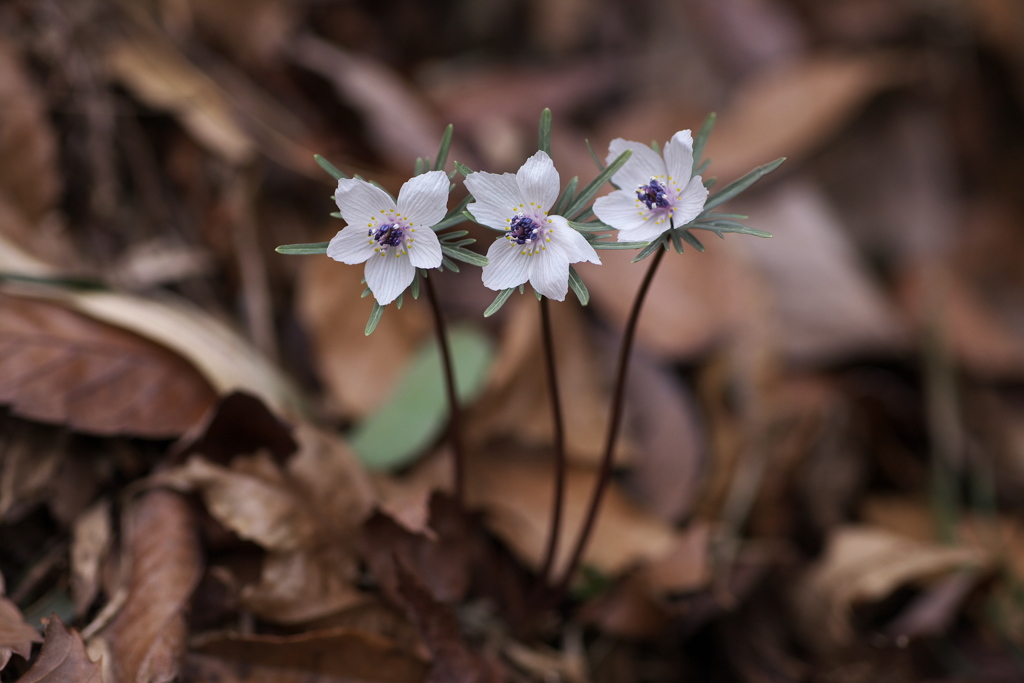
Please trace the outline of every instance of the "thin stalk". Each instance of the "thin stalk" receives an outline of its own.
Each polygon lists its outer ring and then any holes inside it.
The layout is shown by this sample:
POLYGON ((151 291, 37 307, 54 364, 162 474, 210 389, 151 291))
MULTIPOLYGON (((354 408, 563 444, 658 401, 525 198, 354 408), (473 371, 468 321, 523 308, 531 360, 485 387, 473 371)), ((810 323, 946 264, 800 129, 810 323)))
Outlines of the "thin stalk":
POLYGON ((538 578, 540 587, 545 585, 549 579, 557 552, 562 519, 567 461, 565 450, 564 425, 557 379, 553 334, 550 318, 548 298, 542 296, 540 301, 542 328, 542 335, 549 392, 554 424, 555 468, 554 494, 548 542, 543 563, 538 578))
POLYGON ((565 590, 578 566, 588 542, 595 523, 603 496, 610 480, 613 467, 615 447, 621 423, 628 365, 640 312, 654 276, 665 253, 665 248, 659 248, 653 256, 649 267, 639 288, 627 321, 617 367, 617 374, 613 392, 611 415, 609 420, 604 452, 599 471, 598 480, 593 492, 583 526, 578 536, 571 558, 557 586, 559 594, 565 590))
POLYGON ((454 496, 460 507, 465 503, 465 454, 461 438, 460 413, 455 384, 453 365, 444 322, 438 299, 431 278, 423 278, 433 314, 437 339, 441 354, 450 412, 447 430, 447 436, 453 450, 454 464, 454 496))

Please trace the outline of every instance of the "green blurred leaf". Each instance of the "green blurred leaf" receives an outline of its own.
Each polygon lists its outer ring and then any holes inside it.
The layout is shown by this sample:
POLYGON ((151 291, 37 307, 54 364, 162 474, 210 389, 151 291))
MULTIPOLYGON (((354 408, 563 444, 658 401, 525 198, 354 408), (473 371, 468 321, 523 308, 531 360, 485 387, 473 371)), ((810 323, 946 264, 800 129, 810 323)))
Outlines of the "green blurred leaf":
POLYGON ((330 242, 323 242, 319 243, 295 244, 278 246, 275 251, 282 254, 293 255, 303 255, 326 254, 327 248, 330 242))
POLYGON ((549 108, 545 108, 541 114, 539 126, 538 141, 538 149, 551 156, 551 139, 552 115, 549 108))
POLYGON ((731 199, 744 191, 764 176, 778 168, 785 160, 785 156, 774 161, 754 169, 741 178, 728 185, 719 192, 709 198, 704 208, 705 212, 731 199))
MULTIPOLYGON (((510 288, 501 291, 496 297, 489 307, 484 312, 484 317, 489 317, 497 313, 514 292, 514 288, 510 288)), ((520 290, 522 290, 522 286, 520 286, 520 290)))
POLYGON ((585 306, 588 304, 590 295, 588 290, 582 279, 571 264, 569 267, 569 284, 576 295, 581 305, 585 306))
POLYGON ((564 215, 567 218, 573 217, 577 213, 593 198, 600 189, 628 160, 632 154, 631 150, 626 150, 621 154, 592 181, 580 193, 564 215))
POLYGON ((453 135, 453 124, 449 124, 446 128, 444 132, 437 157, 434 166, 434 170, 442 170, 447 161, 448 156, 453 135))
POLYGON ((313 157, 319 166, 336 180, 344 179, 348 177, 322 156, 318 154, 313 157))
MULTIPOLYGON (((445 427, 449 411, 440 354, 436 341, 432 340, 424 345, 412 359, 401 379, 381 408, 353 429, 349 436, 349 441, 363 463, 370 469, 393 469, 408 464, 424 453, 445 427)), ((492 343, 484 334, 472 328, 451 328, 448 339, 454 363, 456 390, 461 404, 471 400, 483 389, 494 352, 492 343)))

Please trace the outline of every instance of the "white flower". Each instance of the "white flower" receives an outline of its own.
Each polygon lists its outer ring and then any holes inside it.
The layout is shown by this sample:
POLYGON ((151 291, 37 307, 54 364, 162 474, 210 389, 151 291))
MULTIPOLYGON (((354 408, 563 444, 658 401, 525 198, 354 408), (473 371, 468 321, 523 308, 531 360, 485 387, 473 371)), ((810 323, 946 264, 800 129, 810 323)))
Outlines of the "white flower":
POLYGON ((489 265, 483 267, 483 285, 494 290, 504 290, 529 282, 539 294, 561 302, 568 291, 569 264, 584 261, 600 264, 597 253, 582 235, 572 228, 563 216, 549 216, 547 212, 558 198, 560 190, 559 175, 546 152, 538 151, 515 174, 507 173, 501 175, 484 172, 471 173, 464 182, 476 201, 466 207, 479 223, 506 233, 488 248, 489 265))
POLYGON ((708 193, 699 175, 691 176, 693 164, 693 140, 689 129, 676 133, 664 147, 664 159, 648 146, 619 138, 611 142, 606 163, 611 163, 626 150, 632 150, 632 154, 620 170, 613 175, 612 180, 620 189, 596 200, 593 207, 594 212, 601 221, 619 230, 618 242, 650 242, 672 227, 681 227, 695 218, 702 212, 708 193))
POLYGON ((413 281, 416 268, 437 268, 443 260, 439 241, 431 227, 443 219, 447 211, 449 180, 444 171, 431 171, 408 180, 401 189, 396 203, 385 191, 365 181, 356 179, 340 179, 335 196, 336 202, 347 225, 328 243, 327 256, 347 264, 366 263, 365 280, 378 303, 383 306, 395 300, 413 281))

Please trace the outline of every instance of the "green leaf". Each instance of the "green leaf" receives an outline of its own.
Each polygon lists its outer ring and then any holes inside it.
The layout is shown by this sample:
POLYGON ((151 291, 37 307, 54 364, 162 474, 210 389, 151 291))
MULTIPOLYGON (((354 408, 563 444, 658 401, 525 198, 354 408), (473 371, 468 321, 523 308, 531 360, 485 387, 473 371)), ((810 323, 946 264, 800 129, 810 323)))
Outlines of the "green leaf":
POLYGON ((696 170, 702 166, 702 159, 705 147, 716 120, 716 113, 710 113, 705 120, 694 140, 693 155, 693 168, 692 175, 698 175, 701 171, 696 170))
POLYGON ((538 137, 538 149, 551 156, 551 139, 552 115, 549 108, 545 108, 542 112, 540 118, 538 137))
POLYGON ((464 176, 468 176, 474 172, 471 168, 460 162, 456 161, 454 163, 456 170, 464 176))
POLYGON ((511 288, 502 290, 488 308, 484 311, 484 317, 489 317, 497 313, 500 309, 510 297, 515 290, 515 288, 511 288))
POLYGON ((317 154, 313 157, 319 166, 336 180, 344 179, 348 177, 322 156, 317 154))
POLYGON ((589 154, 594 161, 597 166, 599 171, 604 169, 604 164, 597 155, 590 142, 588 138, 585 141, 589 154))
POLYGON ((375 300, 369 319, 364 330, 364 334, 368 336, 372 334, 379 322, 383 313, 385 307, 379 305, 379 303, 375 300))
POLYGON ((711 197, 705 205, 704 211, 707 211, 731 199, 744 191, 764 176, 778 168, 785 160, 785 156, 774 161, 759 167, 751 171, 741 178, 728 185, 720 191, 711 197))
POLYGON ((451 271, 456 273, 460 272, 459 266, 446 255, 442 255, 442 262, 441 266, 442 270, 446 268, 451 271))
POLYGON ((591 246, 597 250, 620 250, 639 249, 648 246, 649 242, 626 242, 597 241, 591 242, 591 246))
POLYGON ((473 265, 481 267, 488 265, 489 261, 486 256, 481 255, 466 249, 445 244, 441 244, 442 253, 454 259, 473 265))
POLYGON ((673 246, 677 253, 682 254, 684 253, 684 249, 682 243, 680 239, 679 232, 675 230, 669 230, 667 234, 673 246))
POLYGON ((575 193, 578 186, 578 176, 574 176, 569 182, 562 194, 556 202, 553 209, 551 209, 551 213, 555 215, 562 215, 562 210, 571 200, 575 193))
MULTIPOLYGON (((397 468, 410 463, 427 450, 443 430, 448 419, 449 409, 440 353, 436 341, 432 340, 422 346, 407 366, 401 378, 380 409, 356 426, 349 435, 349 441, 359 458, 368 468, 376 470, 397 468)), ((494 354, 492 344, 487 336, 471 328, 457 327, 450 330, 448 340, 454 365, 456 392, 461 404, 470 401, 483 389, 494 354)))
POLYGON ((416 277, 414 277, 413 281, 410 288, 411 294, 414 299, 418 299, 419 295, 420 281, 420 277, 427 277, 426 272, 422 269, 417 269, 416 277))
POLYGON ((434 170, 442 170, 447 161, 448 156, 453 135, 453 124, 449 124, 444 131, 439 149, 434 166, 434 170))
POLYGON ((692 176, 701 175, 706 171, 712 161, 709 159, 705 159, 702 163, 693 170, 692 176))
POLYGON ((303 255, 326 254, 327 248, 330 242, 322 242, 320 243, 296 244, 284 245, 278 246, 275 251, 282 254, 293 255, 303 255))
POLYGON ((582 306, 586 306, 589 301, 589 292, 585 284, 572 265, 569 265, 569 284, 576 295, 582 306))
POLYGON ((339 219, 343 219, 343 214, 339 211, 337 212, 332 212, 330 215, 331 217, 339 219))
POLYGON ((648 257, 657 251, 665 243, 666 237, 663 235, 658 238, 646 246, 631 262, 634 263, 638 262, 648 257))
POLYGON ((414 176, 421 175, 424 171, 425 164, 423 158, 417 157, 414 168, 414 176))
POLYGON ((567 221, 570 226, 580 232, 599 232, 613 229, 612 227, 600 221, 594 220, 596 221, 586 222, 567 221))
POLYGON ((616 158, 616 160, 602 171, 599 175, 584 188, 572 204, 563 215, 568 218, 573 217, 588 203, 600 189, 628 160, 632 154, 632 150, 626 150, 616 158))
POLYGON ((730 221, 712 221, 708 222, 700 221, 691 224, 688 229, 693 230, 698 229, 711 231, 722 236, 727 233, 745 234, 765 238, 772 238, 773 234, 741 224, 730 221))
POLYGON ((676 231, 682 238, 686 242, 699 252, 703 253, 705 249, 704 245, 691 233, 685 229, 676 231))

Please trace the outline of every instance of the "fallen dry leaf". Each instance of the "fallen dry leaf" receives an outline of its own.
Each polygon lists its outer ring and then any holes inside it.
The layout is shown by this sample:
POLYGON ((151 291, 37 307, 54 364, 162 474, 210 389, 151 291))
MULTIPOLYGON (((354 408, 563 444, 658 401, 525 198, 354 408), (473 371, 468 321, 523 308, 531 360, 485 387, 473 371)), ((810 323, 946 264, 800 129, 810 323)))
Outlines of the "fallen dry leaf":
POLYGON ((104 657, 104 680, 108 683, 153 683, 170 681, 177 677, 185 651, 188 632, 186 618, 192 593, 201 578, 202 566, 198 536, 189 504, 179 493, 163 490, 153 490, 141 494, 126 512, 127 593, 123 605, 113 619, 90 644, 108 655, 104 657))
POLYGON ((39 657, 26 674, 18 679, 18 683, 103 683, 102 666, 88 657, 81 637, 76 630, 65 627, 57 617, 53 615, 46 624, 44 635, 45 639, 39 657))
POLYGON ((89 318, 53 303, 17 298, 0 293, 0 349, 0 402, 9 405, 14 414, 41 421, 64 424, 75 430, 102 435, 126 434, 151 438, 167 438, 178 436, 199 420, 214 401, 215 395, 206 380, 181 358, 161 346, 126 331, 89 318))
POLYGON ((14 419, 0 420, 3 427, 0 437, 0 520, 17 504, 38 499, 43 497, 66 457, 66 437, 45 426, 14 419))
MULTIPOLYGON (((301 681, 315 680, 320 676, 378 683, 419 683, 424 680, 429 665, 421 656, 382 636, 351 628, 335 628, 288 636, 258 635, 212 634, 198 638, 193 644, 193 651, 248 667, 271 669, 280 677, 271 680, 290 680, 301 672, 301 681)), ((250 680, 239 676, 240 680, 250 680)))
POLYGON ((99 593, 102 578, 101 573, 102 565, 112 546, 113 534, 110 502, 103 498, 83 513, 75 520, 72 530, 72 540, 70 556, 71 566, 71 591, 76 615, 83 616, 99 593))
POLYGON ((979 571, 991 565, 991 555, 979 549, 961 546, 943 546, 898 535, 878 527, 849 525, 833 531, 824 555, 809 571, 806 579, 797 585, 793 598, 801 630, 810 644, 822 651, 853 642, 854 633, 849 620, 852 608, 856 603, 881 600, 905 584, 921 584, 964 570, 979 571))
POLYGON ((17 606, 8 599, 0 594, 0 670, 4 669, 11 658, 12 654, 16 654, 26 660, 30 657, 33 643, 42 642, 42 638, 37 630, 27 624, 17 606))

